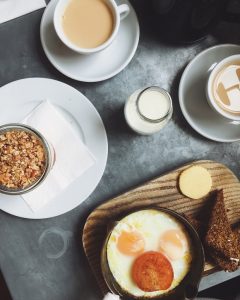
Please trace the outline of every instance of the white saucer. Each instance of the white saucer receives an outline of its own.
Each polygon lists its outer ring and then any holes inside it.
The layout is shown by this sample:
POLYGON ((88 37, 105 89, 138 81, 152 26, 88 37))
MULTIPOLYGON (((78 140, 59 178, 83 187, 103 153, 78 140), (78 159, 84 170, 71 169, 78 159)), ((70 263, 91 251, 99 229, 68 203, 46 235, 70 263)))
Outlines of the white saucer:
MULTIPOLYGON (((56 35, 53 25, 53 18, 54 10, 58 0, 51 0, 46 8, 42 18, 40 29, 41 42, 46 55, 55 68, 66 76, 79 81, 90 82, 96 82, 108 79, 114 76, 124 69, 128 65, 135 53, 139 42, 139 25, 136 14, 130 3, 126 0, 124 2, 128 4, 131 8, 131 12, 121 23, 117 37, 109 47, 101 52, 89 55, 81 55, 72 51, 65 46, 56 35)), ((120 3, 123 3, 123 1, 116 1, 120 3)))
POLYGON ((179 87, 179 99, 182 112, 188 123, 199 133, 205 137, 218 142, 232 142, 240 140, 240 125, 226 119, 218 115, 209 105, 206 98, 205 93, 206 82, 210 72, 214 65, 226 57, 236 54, 240 54, 240 46, 238 45, 225 44, 212 47, 202 52, 193 59, 186 68, 182 76, 179 87))
POLYGON ((0 194, 0 209, 13 215, 25 218, 36 219, 40 219, 54 217, 66 213, 79 205, 94 191, 102 176, 106 165, 108 150, 108 145, 107 138, 104 126, 100 116, 89 100, 77 90, 61 82, 49 79, 39 78, 29 78, 10 83, 0 88, 1 109, 0 112, 0 125, 13 122, 18 122, 24 118, 28 113, 42 101, 47 99, 57 107, 66 117, 92 153, 96 159, 95 165, 85 172, 82 176, 77 179, 61 194, 37 212, 33 213, 22 198, 18 196, 9 196, 0 194))

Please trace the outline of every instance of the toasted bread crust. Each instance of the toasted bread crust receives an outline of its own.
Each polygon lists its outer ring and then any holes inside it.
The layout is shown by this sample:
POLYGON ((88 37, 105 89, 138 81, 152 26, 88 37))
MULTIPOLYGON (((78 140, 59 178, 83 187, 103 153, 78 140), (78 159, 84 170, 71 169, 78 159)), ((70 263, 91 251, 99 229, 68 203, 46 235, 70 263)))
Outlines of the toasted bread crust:
POLYGON ((233 231, 229 222, 226 211, 224 201, 224 194, 223 190, 220 190, 217 195, 216 201, 212 211, 207 232, 205 239, 205 243, 209 250, 210 255, 219 266, 225 270, 230 272, 236 270, 240 264, 239 265, 240 253, 240 239, 237 233, 233 231))
POLYGON ((239 226, 233 229, 232 229, 227 217, 227 215, 224 200, 224 194, 223 190, 219 190, 217 194, 214 206, 213 207, 209 221, 207 226, 206 221, 204 222, 199 220, 191 216, 184 215, 186 218, 192 225, 195 228, 203 242, 205 249, 208 254, 219 267, 224 270, 230 272, 236 271, 240 265, 240 228, 239 226))

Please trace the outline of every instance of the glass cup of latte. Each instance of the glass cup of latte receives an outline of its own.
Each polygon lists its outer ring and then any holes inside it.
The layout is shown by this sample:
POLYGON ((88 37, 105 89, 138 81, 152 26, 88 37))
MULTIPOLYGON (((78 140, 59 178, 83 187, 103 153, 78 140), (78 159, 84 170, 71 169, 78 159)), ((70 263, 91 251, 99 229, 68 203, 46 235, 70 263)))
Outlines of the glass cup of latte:
POLYGON ((207 84, 206 89, 206 94, 208 102, 213 109, 222 116, 233 121, 240 121, 240 55, 234 55, 228 57, 224 59, 216 65, 210 74, 207 84))

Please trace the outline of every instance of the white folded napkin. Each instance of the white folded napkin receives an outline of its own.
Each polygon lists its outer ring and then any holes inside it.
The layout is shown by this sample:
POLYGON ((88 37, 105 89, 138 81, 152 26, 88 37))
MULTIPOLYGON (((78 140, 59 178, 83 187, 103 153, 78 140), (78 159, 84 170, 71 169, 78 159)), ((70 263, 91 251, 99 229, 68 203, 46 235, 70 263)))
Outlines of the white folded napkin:
POLYGON ((86 146, 85 146, 80 137, 58 109, 48 101, 44 101, 33 110, 22 122, 23 123, 33 127, 43 134, 43 135, 52 146, 55 152, 56 159, 52 169, 43 183, 33 191, 32 191, 21 196, 34 212, 40 209, 65 189, 76 179, 80 176, 94 164, 95 159, 86 146))
POLYGON ((0 0, 0 23, 3 23, 10 20, 26 14, 46 6, 45 0, 0 0))

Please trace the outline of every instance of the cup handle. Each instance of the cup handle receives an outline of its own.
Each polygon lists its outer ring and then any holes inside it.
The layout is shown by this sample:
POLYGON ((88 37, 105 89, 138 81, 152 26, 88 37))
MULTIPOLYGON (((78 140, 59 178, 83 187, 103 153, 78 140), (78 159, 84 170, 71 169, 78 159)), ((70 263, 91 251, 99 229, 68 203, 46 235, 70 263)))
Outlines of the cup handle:
POLYGON ((129 14, 130 10, 129 6, 127 4, 123 4, 119 6, 118 7, 118 12, 120 16, 120 20, 122 20, 129 14))

